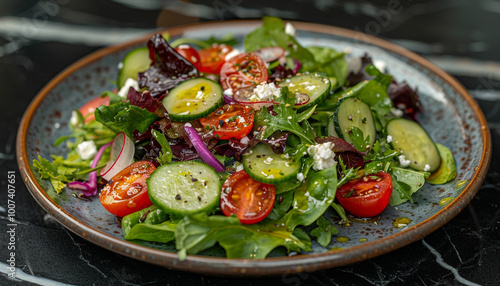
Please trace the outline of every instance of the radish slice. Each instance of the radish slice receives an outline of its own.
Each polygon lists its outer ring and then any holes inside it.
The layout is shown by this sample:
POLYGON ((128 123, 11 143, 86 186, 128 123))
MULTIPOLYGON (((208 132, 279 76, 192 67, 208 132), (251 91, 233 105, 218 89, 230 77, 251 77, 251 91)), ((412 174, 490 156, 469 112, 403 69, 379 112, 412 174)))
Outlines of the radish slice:
POLYGON ((293 71, 293 75, 297 74, 302 65, 301 62, 296 59, 293 59, 295 64, 295 69, 293 71))
POLYGON ((225 172, 225 166, 214 156, 203 142, 201 138, 195 129, 190 123, 185 123, 184 128, 189 139, 198 153, 202 160, 208 165, 214 168, 215 171, 220 172, 225 172))
POLYGON ((285 49, 281 47, 266 47, 256 50, 255 53, 259 55, 265 62, 272 62, 277 60, 285 55, 285 49))
POLYGON ((100 172, 101 177, 108 181, 123 169, 133 163, 135 149, 134 148, 134 142, 127 136, 123 132, 119 132, 115 137, 112 143, 110 157, 110 159, 105 167, 100 172))

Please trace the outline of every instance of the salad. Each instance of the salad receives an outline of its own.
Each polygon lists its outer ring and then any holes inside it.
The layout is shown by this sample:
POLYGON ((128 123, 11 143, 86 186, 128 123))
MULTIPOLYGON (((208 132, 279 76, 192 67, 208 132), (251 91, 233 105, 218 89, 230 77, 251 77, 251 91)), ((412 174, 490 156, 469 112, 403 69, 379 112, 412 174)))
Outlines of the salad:
POLYGON ((335 225, 350 225, 360 218, 378 219, 387 207, 413 202, 412 195, 426 184, 444 184, 454 179, 456 168, 451 151, 431 138, 417 120, 417 114, 423 111, 417 92, 405 83, 396 81, 367 55, 360 58, 352 57, 345 51, 337 51, 329 47, 303 47, 296 38, 294 26, 273 17, 264 17, 263 24, 244 38, 242 51, 236 48, 239 43, 232 37, 201 39, 180 38, 171 42, 168 35, 155 34, 145 45, 128 53, 120 65, 116 89, 106 92, 73 111, 70 121, 71 133, 58 139, 55 145, 66 143, 69 151, 66 156, 52 156, 51 160, 39 156, 33 163, 41 178, 49 180, 58 196, 71 196, 84 202, 98 199, 106 210, 119 218, 125 239, 175 245, 181 259, 218 245, 223 247, 228 258, 264 258, 277 247, 285 247, 288 251, 307 253, 314 242, 328 249, 332 238, 339 233, 335 225))

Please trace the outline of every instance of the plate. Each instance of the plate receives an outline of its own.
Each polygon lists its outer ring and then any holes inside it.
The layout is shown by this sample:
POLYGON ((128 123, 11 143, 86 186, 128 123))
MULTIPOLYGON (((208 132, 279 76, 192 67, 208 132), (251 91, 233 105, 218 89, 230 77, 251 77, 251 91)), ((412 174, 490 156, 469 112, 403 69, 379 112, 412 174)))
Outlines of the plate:
MULTIPOLYGON (((389 73, 399 82, 405 81, 418 90, 425 111, 418 118, 434 140, 450 148, 456 160, 458 173, 456 179, 446 185, 436 186, 428 184, 414 196, 414 202, 388 208, 377 222, 362 223, 358 221, 349 227, 338 226, 340 236, 348 239, 343 242, 333 241, 329 250, 314 243, 312 253, 291 256, 279 251, 272 252, 272 257, 256 260, 224 258, 222 249, 215 248, 197 255, 188 255, 187 260, 179 260, 173 245, 137 244, 124 240, 116 218, 103 209, 98 199, 86 203, 67 195, 55 196, 49 182, 38 179, 31 162, 40 155, 47 158, 52 154, 65 155, 65 146, 53 147, 56 138, 69 133, 68 123, 72 110, 105 91, 115 88, 113 80, 117 78, 117 65, 130 50, 145 45, 150 35, 125 44, 102 49, 82 59, 69 67, 49 82, 33 100, 24 115, 19 128, 17 138, 17 158, 22 176, 29 191, 42 208, 68 229, 87 240, 117 253, 143 261, 173 269, 216 275, 273 275, 325 269, 354 263, 387 253, 422 238, 445 224, 460 212, 473 198, 483 181, 489 166, 491 154, 491 141, 488 127, 484 116, 476 103, 456 80, 423 58, 387 41, 357 32, 329 26, 299 22, 291 22, 297 28, 298 40, 305 46, 326 46, 341 50, 349 49, 352 56, 360 56, 367 52, 373 59, 385 62, 389 73), (404 228, 394 228, 393 223, 398 216, 408 218, 412 221, 404 228), (444 198, 454 198, 446 206, 439 203, 444 198)), ((259 25, 261 21, 230 21, 186 26, 167 30, 173 38, 182 37, 205 38, 211 35, 220 36, 231 33, 240 39, 259 25)))

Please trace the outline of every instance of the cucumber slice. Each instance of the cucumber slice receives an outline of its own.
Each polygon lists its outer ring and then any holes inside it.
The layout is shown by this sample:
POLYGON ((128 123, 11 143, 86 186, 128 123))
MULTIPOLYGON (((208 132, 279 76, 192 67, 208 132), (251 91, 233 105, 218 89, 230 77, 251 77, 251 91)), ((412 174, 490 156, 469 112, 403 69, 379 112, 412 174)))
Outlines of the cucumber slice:
POLYGON ((388 122, 385 129, 385 134, 389 135, 393 138, 390 143, 395 150, 402 152, 406 159, 411 161, 409 166, 415 170, 422 171, 432 172, 438 169, 441 162, 441 158, 438 150, 434 142, 423 128, 417 122, 402 118, 397 118, 388 122))
POLYGON ((131 79, 137 80, 138 73, 148 70, 151 64, 151 60, 149 57, 149 49, 146 47, 141 47, 131 51, 126 55, 122 61, 119 66, 119 70, 118 81, 117 85, 119 90, 123 86, 128 78, 133 78, 131 79))
POLYGON ((339 137, 352 144, 349 134, 351 127, 357 127, 362 131, 364 137, 370 136, 370 146, 372 146, 376 139, 376 131, 373 117, 369 106, 361 100, 357 98, 352 97, 343 99, 339 102, 338 106, 333 116, 335 131, 339 137))
POLYGON ((163 104, 173 121, 180 121, 182 122, 194 120, 207 116, 218 108, 223 104, 223 92, 221 87, 217 82, 204 78, 194 78, 181 83, 176 87, 172 89, 166 97, 162 101, 163 104))
POLYGON ((296 93, 306 93, 309 97, 309 103, 299 106, 295 106, 300 112, 323 101, 329 93, 331 84, 330 80, 326 77, 316 73, 303 73, 286 79, 279 83, 280 88, 281 87, 287 86, 291 92, 296 93))
POLYGON ((269 145, 264 143, 259 143, 243 156, 242 162, 245 170, 254 180, 265 183, 272 184, 288 181, 297 178, 301 165, 300 163, 292 164, 290 162, 290 158, 286 158, 281 154, 274 153, 269 145))
POLYGON ((221 189, 221 184, 219 180, 219 176, 212 167, 197 161, 183 161, 162 165, 155 170, 147 180, 148 191, 151 202, 159 208, 170 215, 177 216, 184 216, 200 212, 211 212, 217 207, 219 202, 221 189))
POLYGON ((328 122, 326 128, 326 132, 328 136, 330 136, 339 137, 335 129, 335 117, 332 115, 328 120, 328 122))

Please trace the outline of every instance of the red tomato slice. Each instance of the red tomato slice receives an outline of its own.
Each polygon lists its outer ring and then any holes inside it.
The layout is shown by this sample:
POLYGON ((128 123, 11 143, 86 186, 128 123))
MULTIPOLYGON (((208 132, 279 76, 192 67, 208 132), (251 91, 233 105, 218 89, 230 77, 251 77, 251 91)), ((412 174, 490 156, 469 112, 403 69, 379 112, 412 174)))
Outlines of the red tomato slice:
POLYGON ((240 140, 241 139, 250 133, 253 127, 254 117, 254 111, 251 107, 238 104, 226 104, 209 115, 205 118, 201 118, 200 122, 204 128, 209 129, 214 128, 214 135, 217 139, 226 140, 233 138, 240 140))
POLYGON ((275 199, 275 187, 272 185, 259 182, 254 180, 243 170, 231 175, 223 185, 221 195, 220 205, 223 213, 227 216, 234 214, 237 216, 241 223, 248 224, 254 224, 264 219, 271 211, 273 207, 275 199))
POLYGON ((390 174, 381 171, 375 174, 370 174, 358 179, 351 180, 338 188, 336 194, 336 198, 345 210, 355 216, 360 217, 372 217, 382 213, 389 203, 393 188, 390 174))
POLYGON ((223 90, 232 89, 234 93, 235 91, 249 87, 254 87, 260 83, 268 81, 268 74, 266 65, 263 59, 255 53, 242 53, 231 58, 221 67, 220 80, 223 90))
POLYGON ((108 105, 110 104, 110 100, 108 96, 104 97, 99 96, 91 100, 82 106, 79 110, 85 119, 84 123, 87 123, 93 120, 95 120, 94 112, 96 108, 102 105, 108 105))
POLYGON ((146 180, 156 168, 150 161, 138 161, 125 168, 112 178, 100 193, 100 201, 104 208, 111 213, 117 216, 122 217, 152 205, 148 195, 146 180))
POLYGON ((180 45, 176 48, 175 49, 179 54, 185 58, 190 62, 198 69, 199 69, 201 62, 200 57, 197 51, 192 47, 191 46, 186 44, 181 44, 183 45, 180 45))
POLYGON ((199 57, 200 55, 201 64, 198 70, 201 72, 207 73, 216 74, 220 73, 221 68, 225 61, 226 55, 233 50, 231 46, 228 46, 224 44, 218 45, 213 45, 209 48, 203 49, 198 51, 199 57))

